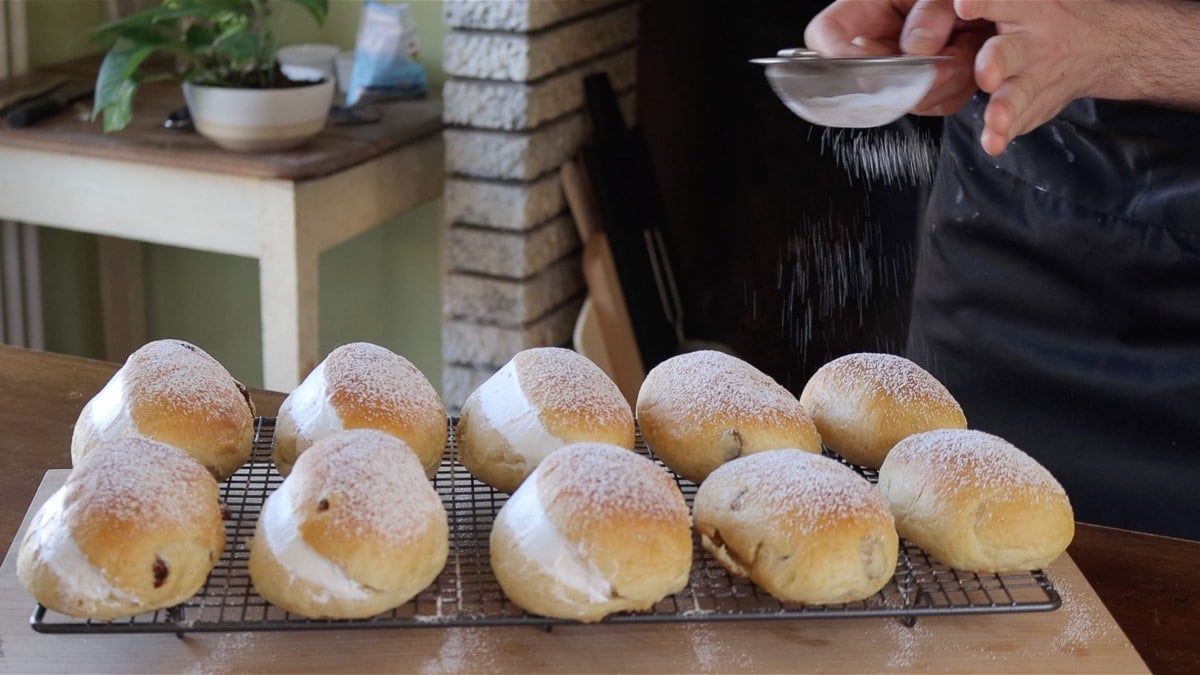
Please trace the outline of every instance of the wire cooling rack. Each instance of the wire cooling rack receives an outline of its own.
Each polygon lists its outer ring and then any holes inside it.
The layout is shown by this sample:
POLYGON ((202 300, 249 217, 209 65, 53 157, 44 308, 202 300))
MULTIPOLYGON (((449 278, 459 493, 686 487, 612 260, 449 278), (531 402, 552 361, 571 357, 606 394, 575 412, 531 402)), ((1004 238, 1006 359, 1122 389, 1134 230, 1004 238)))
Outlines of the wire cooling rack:
MULTIPOLYGON (((221 485, 227 535, 225 550, 205 585, 194 597, 175 607, 120 620, 100 621, 76 619, 37 606, 30 621, 35 631, 51 633, 221 632, 399 627, 513 625, 549 626, 573 622, 531 615, 507 599, 490 569, 489 537, 494 517, 508 497, 475 479, 458 461, 452 423, 445 457, 433 483, 449 515, 449 554, 446 566, 435 581, 411 601, 391 611, 363 620, 313 620, 273 607, 254 591, 248 572, 249 542, 264 500, 283 481, 271 462, 275 418, 258 418, 251 461, 221 485)), ((898 617, 911 625, 919 616, 1044 611, 1058 609, 1062 600, 1045 573, 1039 570, 1009 574, 977 574, 948 568, 903 539, 894 577, 881 591, 863 601, 831 605, 783 604, 747 580, 732 576, 703 549, 694 535, 694 562, 687 587, 645 611, 614 614, 603 620, 608 623, 878 617, 898 617)), ((690 507, 697 485, 676 478, 690 507)), ((650 455, 639 435, 636 450, 650 455)), ((859 469, 868 480, 876 480, 875 472, 859 469)))

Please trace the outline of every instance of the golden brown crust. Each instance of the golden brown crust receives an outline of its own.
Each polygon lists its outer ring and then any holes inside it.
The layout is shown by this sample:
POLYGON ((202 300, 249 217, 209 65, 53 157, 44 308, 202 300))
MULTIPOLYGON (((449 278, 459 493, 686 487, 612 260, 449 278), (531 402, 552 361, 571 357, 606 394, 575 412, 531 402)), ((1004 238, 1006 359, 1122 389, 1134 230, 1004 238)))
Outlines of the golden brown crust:
POLYGON ((575 442, 599 442, 634 449, 635 429, 632 411, 616 384, 595 364, 582 355, 567 349, 546 347, 528 349, 518 353, 508 364, 472 393, 464 403, 456 430, 460 461, 479 479, 501 491, 511 493, 550 451, 575 442), (528 442, 528 428, 535 426, 541 430, 536 434, 552 442, 553 448, 544 447, 544 443, 528 442), (523 396, 529 408, 508 404, 523 396), (488 415, 499 407, 505 409, 494 418, 488 415), (514 416, 501 419, 500 414, 514 416))
POLYGON ((549 524, 570 549, 581 553, 580 565, 598 575, 606 592, 602 598, 586 592, 557 576, 561 569, 550 561, 537 559, 524 547, 517 528, 528 527, 526 512, 513 517, 502 507, 491 536, 492 568, 509 598, 531 613, 589 622, 619 611, 648 609, 664 597, 685 587, 693 558, 689 511, 678 487, 669 475, 648 459, 617 446, 595 443, 576 443, 550 454, 536 469, 538 479, 522 488, 536 491, 536 501, 549 524))
POLYGON ((572 350, 554 347, 526 349, 513 357, 513 363, 530 405, 539 411, 539 416, 547 431, 569 443, 589 441, 608 443, 633 448, 635 434, 632 410, 614 382, 592 361, 572 350))
POLYGON ((900 534, 949 566, 975 572, 998 572, 1037 569, 1048 565, 1064 551, 1074 536, 1074 516, 1068 497, 1056 479, 1034 459, 999 437, 973 430, 939 430, 909 436, 894 447, 879 472, 879 488, 891 507, 900 534))
POLYGON ((531 471, 525 456, 511 447, 502 434, 488 423, 486 416, 479 409, 479 398, 472 393, 464 404, 455 428, 455 436, 458 449, 458 460, 479 480, 500 491, 511 494, 524 480, 531 471))
POLYGON ((819 368, 802 391, 800 401, 816 424, 824 444, 853 463, 878 469, 894 444, 911 434, 942 428, 966 428, 967 421, 959 404, 945 387, 932 375, 908 359, 894 355, 877 353, 855 353, 840 357, 819 368))
POLYGON ((748 577, 775 597, 785 601, 815 604, 849 602, 869 597, 883 588, 894 575, 898 554, 898 537, 886 504, 868 481, 835 460, 803 451, 780 449, 737 459, 715 470, 699 488, 694 501, 695 526, 704 547, 733 574, 748 577))
POLYGON ((196 346, 180 340, 160 340, 148 343, 133 353, 105 387, 86 404, 77 422, 72 440, 72 457, 75 464, 97 444, 117 436, 140 435, 183 449, 203 464, 219 481, 228 478, 248 460, 252 447, 255 411, 247 389, 234 379, 220 363, 196 346), (126 414, 130 424, 111 423, 126 414))
POLYGON ((363 342, 343 345, 331 351, 321 364, 285 400, 280 409, 273 458, 281 474, 287 475, 298 456, 315 441, 340 430, 375 429, 392 435, 405 442, 420 460, 427 477, 433 478, 441 464, 448 435, 447 413, 440 397, 425 375, 405 358, 381 346, 363 342), (330 407, 322 415, 335 417, 341 421, 341 429, 328 428, 311 418, 317 413, 304 407, 312 404, 297 405, 297 399, 304 396, 323 396, 318 405, 330 407))
POLYGON ((288 490, 296 530, 310 549, 335 565, 364 589, 365 598, 341 598, 289 572, 268 545, 261 518, 251 549, 251 575, 260 593, 272 603, 307 616, 353 617, 369 616, 407 601, 432 582, 444 567, 448 553, 448 518, 440 498, 430 484, 415 454, 400 440, 376 429, 346 430, 321 439, 301 455, 281 490, 288 490))
POLYGON ((718 466, 737 457, 778 448, 796 448, 815 453, 821 452, 821 436, 797 398, 768 376, 741 359, 718 351, 703 350, 675 356, 657 365, 649 372, 640 389, 636 405, 637 419, 647 445, 674 471, 688 480, 699 483, 718 466))
POLYGON ((199 591, 226 544, 217 483, 206 469, 181 450, 149 439, 126 437, 99 444, 79 462, 60 491, 48 504, 61 500, 63 518, 45 517, 39 511, 36 526, 68 528, 69 532, 48 533, 32 526, 23 540, 19 560, 19 577, 33 596, 50 609, 74 616, 104 619, 133 615, 178 604, 199 591), (89 598, 73 591, 54 569, 68 563, 47 540, 56 536, 69 536, 89 563, 117 591, 109 598, 89 598))

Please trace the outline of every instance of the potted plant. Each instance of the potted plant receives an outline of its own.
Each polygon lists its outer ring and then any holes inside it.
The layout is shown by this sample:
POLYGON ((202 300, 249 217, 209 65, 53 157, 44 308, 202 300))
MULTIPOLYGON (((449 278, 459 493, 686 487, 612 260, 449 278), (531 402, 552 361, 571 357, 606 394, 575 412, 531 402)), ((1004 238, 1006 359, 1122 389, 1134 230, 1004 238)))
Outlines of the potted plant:
POLYGON ((169 79, 182 80, 184 94, 196 130, 226 149, 255 151, 276 150, 297 146, 324 128, 334 89, 334 81, 315 69, 282 70, 277 59, 277 41, 272 29, 272 15, 284 2, 299 6, 320 25, 328 14, 328 0, 162 0, 162 4, 97 27, 93 38, 110 46, 97 75, 93 118, 102 116, 105 132, 123 129, 132 118, 134 98, 141 83, 169 79))

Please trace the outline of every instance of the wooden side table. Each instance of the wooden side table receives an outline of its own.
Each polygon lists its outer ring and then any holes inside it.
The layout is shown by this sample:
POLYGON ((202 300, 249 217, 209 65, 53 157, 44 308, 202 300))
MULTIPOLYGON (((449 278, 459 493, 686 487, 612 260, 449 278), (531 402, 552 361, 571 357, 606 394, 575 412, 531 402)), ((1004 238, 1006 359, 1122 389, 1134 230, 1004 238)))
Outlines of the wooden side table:
MULTIPOLYGON (((264 387, 288 392, 318 360, 318 254, 441 194, 444 181, 441 100, 436 98, 381 104, 382 120, 376 124, 348 127, 330 126, 303 147, 288 152, 245 154, 226 152, 194 133, 166 129, 161 125, 168 113, 183 106, 182 92, 174 82, 143 85, 132 124, 120 133, 103 135, 100 123, 86 120, 91 102, 24 129, 0 128, 0 218, 144 242, 257 258, 259 262, 264 387)), ((51 73, 65 73, 84 80, 94 79, 99 61, 90 58, 44 69, 0 83, 1 94, 51 73)), ((105 324, 127 322, 130 318, 105 314, 105 324)))

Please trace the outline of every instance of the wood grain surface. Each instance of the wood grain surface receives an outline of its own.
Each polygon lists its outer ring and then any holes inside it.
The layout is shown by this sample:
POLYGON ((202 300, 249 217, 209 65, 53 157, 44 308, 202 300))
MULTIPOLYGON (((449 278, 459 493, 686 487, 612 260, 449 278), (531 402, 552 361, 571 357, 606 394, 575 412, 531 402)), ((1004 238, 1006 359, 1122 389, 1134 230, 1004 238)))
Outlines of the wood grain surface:
MULTIPOLYGON (((353 126, 328 126, 318 135, 299 148, 284 151, 260 153, 240 153, 223 150, 195 132, 166 129, 162 125, 168 114, 185 106, 179 82, 152 82, 140 86, 131 125, 122 131, 104 134, 100 120, 90 121, 92 99, 84 99, 67 110, 29 127, 12 129, 0 124, 0 146, 18 147, 233 174, 298 180, 321 177, 357 164, 442 129, 442 103, 439 96, 377 104, 382 116, 378 123, 353 126)), ((94 82, 99 65, 98 57, 86 57, 0 82, 0 96, 55 74, 66 74, 75 82, 94 82)))

